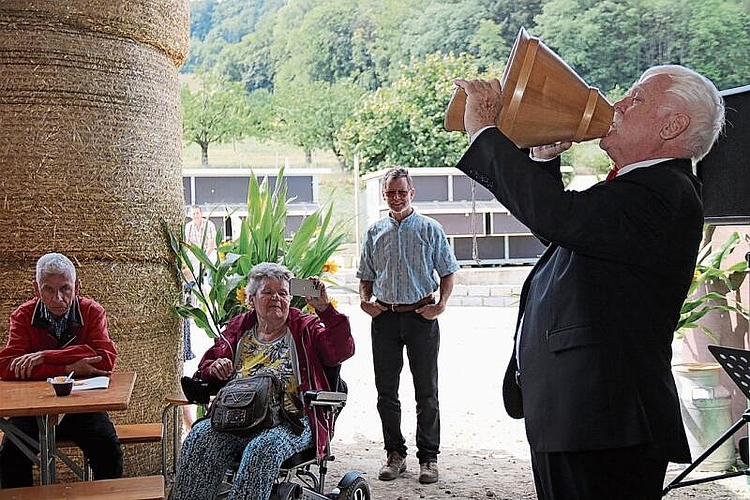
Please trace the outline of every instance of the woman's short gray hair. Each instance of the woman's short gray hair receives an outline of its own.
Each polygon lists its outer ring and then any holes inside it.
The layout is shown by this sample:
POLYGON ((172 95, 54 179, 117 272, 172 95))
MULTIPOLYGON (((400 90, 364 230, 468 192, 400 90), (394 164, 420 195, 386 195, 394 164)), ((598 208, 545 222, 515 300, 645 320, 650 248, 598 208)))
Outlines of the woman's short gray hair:
POLYGON ((36 264, 36 279, 37 283, 41 282, 43 275, 55 274, 68 276, 72 281, 76 281, 76 272, 74 264, 65 255, 58 253, 48 253, 39 258, 36 264))
POLYGON ((264 262, 255 265, 248 273, 248 282, 246 288, 246 295, 249 297, 255 295, 259 289, 264 279, 271 278, 281 281, 283 280, 288 281, 295 276, 288 268, 281 264, 269 262, 264 262))
MULTIPOLYGON (((671 77, 671 84, 667 92, 678 98, 685 106, 684 111, 690 116, 690 124, 683 137, 685 147, 690 151, 693 162, 697 162, 708 153, 724 127, 725 119, 724 100, 715 86, 709 79, 687 67, 676 65, 662 65, 652 67, 645 71, 641 77, 640 81, 657 74, 665 74, 671 77)), ((664 106, 669 110, 682 111, 682 109, 676 109, 674 105, 668 103, 664 106)))

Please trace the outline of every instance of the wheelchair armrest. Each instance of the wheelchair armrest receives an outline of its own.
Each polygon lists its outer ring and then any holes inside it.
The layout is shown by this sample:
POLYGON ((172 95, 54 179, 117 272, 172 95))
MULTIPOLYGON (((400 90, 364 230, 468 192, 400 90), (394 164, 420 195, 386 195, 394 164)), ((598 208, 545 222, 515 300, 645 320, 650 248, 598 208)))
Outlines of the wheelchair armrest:
POLYGON ((180 381, 183 392, 189 402, 196 404, 208 404, 212 396, 218 392, 219 386, 214 382, 183 376, 180 381))
POLYGON ((333 408, 342 407, 345 405, 347 398, 347 394, 342 392, 325 391, 309 390, 304 393, 304 399, 306 404, 313 406, 328 406, 333 408))

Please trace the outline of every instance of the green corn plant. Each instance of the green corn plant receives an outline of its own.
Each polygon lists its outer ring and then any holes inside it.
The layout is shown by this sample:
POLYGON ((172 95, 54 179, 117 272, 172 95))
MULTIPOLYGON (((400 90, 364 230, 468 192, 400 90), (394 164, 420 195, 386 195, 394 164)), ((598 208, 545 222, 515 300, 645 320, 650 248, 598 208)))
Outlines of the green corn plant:
POLYGON ((726 268, 722 268, 723 262, 734 250, 740 242, 740 236, 738 232, 733 232, 717 251, 711 252, 710 242, 699 251, 695 272, 686 299, 683 303, 676 331, 678 338, 682 338, 686 330, 696 328, 702 331, 714 342, 720 341, 716 335, 706 326, 698 321, 712 311, 733 312, 746 319, 750 319, 750 310, 729 296, 733 292, 738 290, 748 272, 747 262, 743 260, 726 268), (718 284, 722 284, 726 290, 726 294, 715 291, 708 291, 702 294, 697 293, 707 284, 718 284))
MULTIPOLYGON (((225 325, 235 316, 247 310, 244 298, 244 288, 247 283, 247 274, 254 265, 263 262, 278 262, 288 267, 297 278, 305 278, 320 275, 326 263, 343 242, 347 233, 343 224, 331 224, 333 208, 330 204, 325 205, 307 216, 290 240, 286 238, 287 204, 294 200, 286 198, 288 190, 281 167, 275 186, 272 190, 266 177, 260 184, 252 172, 248 186, 247 215, 242 222, 237 240, 224 242, 220 229, 216 237, 217 256, 212 260, 200 247, 186 243, 182 228, 179 235, 167 229, 170 245, 178 269, 187 269, 181 275, 184 283, 201 283, 199 276, 206 275, 211 286, 207 292, 197 285, 193 290, 198 303, 195 307, 179 301, 173 304, 173 311, 184 320, 192 320, 212 338, 217 337, 225 325), (198 262, 197 269, 191 261, 191 255, 198 262)), ((305 305, 304 298, 295 297, 291 304, 297 308, 305 305)))

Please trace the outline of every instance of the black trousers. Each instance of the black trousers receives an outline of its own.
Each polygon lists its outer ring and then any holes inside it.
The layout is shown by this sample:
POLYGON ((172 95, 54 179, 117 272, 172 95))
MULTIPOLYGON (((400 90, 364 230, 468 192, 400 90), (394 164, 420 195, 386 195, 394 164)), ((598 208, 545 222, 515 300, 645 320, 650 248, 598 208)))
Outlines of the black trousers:
MULTIPOLYGON (((123 453, 113 425, 106 412, 96 413, 66 414, 56 428, 56 436, 58 440, 73 441, 87 456, 95 479, 122 478, 123 470, 123 453)), ((33 486, 32 463, 6 435, 0 448, 0 477, 2 488, 33 486)), ((36 439, 38 438, 38 429, 35 417, 12 417, 10 421, 28 435, 36 439)))
POLYGON ((415 312, 398 313, 386 311, 373 318, 371 332, 375 383, 378 395, 377 407, 381 420, 384 438, 384 447, 386 451, 397 451, 406 457, 407 448, 401 429, 401 404, 398 396, 400 377, 403 366, 403 351, 405 346, 415 391, 417 424, 416 441, 418 462, 437 461, 440 442, 440 423, 438 393, 438 358, 440 334, 437 320, 427 320, 415 312))
POLYGON ((665 475, 668 463, 666 459, 652 458, 643 445, 624 448, 576 452, 541 453, 532 451, 532 464, 535 484, 538 500, 661 500, 665 475))

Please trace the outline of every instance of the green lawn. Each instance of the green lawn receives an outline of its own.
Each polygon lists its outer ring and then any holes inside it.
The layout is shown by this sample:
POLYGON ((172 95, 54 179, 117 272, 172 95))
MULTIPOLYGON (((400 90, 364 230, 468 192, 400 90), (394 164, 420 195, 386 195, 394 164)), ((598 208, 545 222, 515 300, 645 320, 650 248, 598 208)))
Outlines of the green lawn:
MULTIPOLYGON (((332 153, 316 151, 313 155, 313 164, 305 164, 304 151, 300 148, 270 141, 261 142, 255 139, 247 139, 242 141, 233 143, 210 145, 208 151, 209 167, 222 168, 277 168, 286 164, 293 168, 302 168, 309 167, 339 169, 336 159, 332 153)), ((182 148, 182 159, 184 168, 202 168, 201 161, 201 151, 198 145, 192 143, 182 148)))

